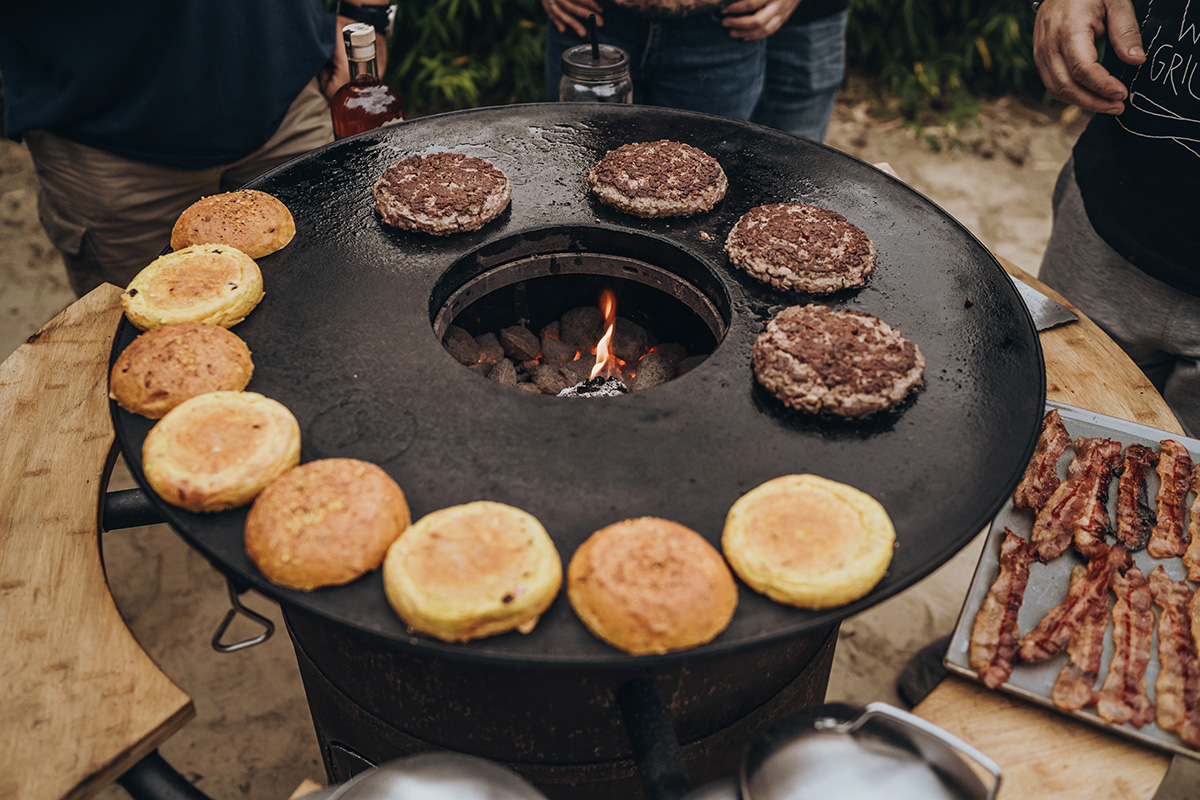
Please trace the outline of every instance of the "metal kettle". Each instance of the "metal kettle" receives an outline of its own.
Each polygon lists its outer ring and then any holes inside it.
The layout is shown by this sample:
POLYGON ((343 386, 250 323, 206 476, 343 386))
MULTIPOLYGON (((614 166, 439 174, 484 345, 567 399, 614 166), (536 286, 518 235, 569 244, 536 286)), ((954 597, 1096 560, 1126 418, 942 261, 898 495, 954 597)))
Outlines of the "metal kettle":
POLYGON ((344 783, 305 795, 301 800, 547 800, 546 796, 511 770, 481 758, 449 752, 430 752, 400 758, 365 771, 344 783))
POLYGON ((687 794, 682 800, 843 800, 878 797, 890 800, 994 800, 1000 785, 1000 770, 994 761, 948 732, 914 715, 878 701, 863 708, 842 704, 830 704, 810 709, 773 726, 749 744, 738 776, 701 787, 687 794))

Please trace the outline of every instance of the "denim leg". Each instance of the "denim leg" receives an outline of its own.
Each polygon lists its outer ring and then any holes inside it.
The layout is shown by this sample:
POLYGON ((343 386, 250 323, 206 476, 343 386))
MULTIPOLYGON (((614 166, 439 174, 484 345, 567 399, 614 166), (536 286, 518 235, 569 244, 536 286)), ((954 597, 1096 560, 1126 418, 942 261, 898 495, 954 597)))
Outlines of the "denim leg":
POLYGON ((763 91, 751 117, 752 121, 819 141, 824 140, 832 113, 837 92, 845 73, 846 29, 849 12, 843 11, 824 18, 806 23, 787 23, 767 40, 765 81, 763 91))
POLYGON ((766 53, 766 41, 745 42, 733 39, 715 15, 705 14, 678 20, 663 20, 652 23, 650 40, 646 53, 643 71, 644 95, 640 101, 635 94, 634 102, 710 113, 738 119, 749 119, 762 90, 766 53))

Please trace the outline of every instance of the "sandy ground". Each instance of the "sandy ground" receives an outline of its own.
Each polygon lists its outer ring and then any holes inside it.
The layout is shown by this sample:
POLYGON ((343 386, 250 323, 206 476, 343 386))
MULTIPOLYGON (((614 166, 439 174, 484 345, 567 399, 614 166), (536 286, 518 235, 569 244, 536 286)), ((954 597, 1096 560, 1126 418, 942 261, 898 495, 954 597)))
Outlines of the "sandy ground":
MULTIPOLYGON (((219 655, 208 644, 228 605, 223 579, 164 525, 105 534, 102 546, 115 599, 139 641, 194 700, 198 716, 162 748, 162 753, 200 788, 215 798, 284 798, 305 778, 325 779, 292 651, 276 607, 254 594, 246 601, 275 619, 278 633, 267 644, 237 654, 219 655)), ((831 145, 871 163, 888 162, 895 173, 956 218, 996 253, 1035 272, 1050 229, 1050 196, 1057 171, 1065 161, 1081 120, 1061 121, 1005 101, 988 105, 981 126, 959 134, 955 145, 936 153, 901 125, 872 119, 864 103, 841 102, 828 138, 831 145)), ((921 584, 842 625, 828 699, 862 703, 880 699, 898 704, 894 681, 907 659, 923 645, 952 628, 982 544, 979 538, 921 584)), ((0 355, 6 355, 72 300, 59 257, 44 237, 37 220, 33 168, 23 147, 0 140, 0 355)), ((110 489, 133 485, 119 467, 110 489)), ((105 800, 127 797, 114 786, 99 795, 105 800)), ((227 639, 258 632, 236 624, 227 639)))

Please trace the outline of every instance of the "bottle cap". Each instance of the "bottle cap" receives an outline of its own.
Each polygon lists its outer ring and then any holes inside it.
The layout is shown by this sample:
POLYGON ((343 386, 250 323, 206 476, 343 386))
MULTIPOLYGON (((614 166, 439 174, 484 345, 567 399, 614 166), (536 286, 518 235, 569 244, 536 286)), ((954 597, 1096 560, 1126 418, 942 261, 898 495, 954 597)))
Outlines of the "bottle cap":
POLYGON ((376 32, 374 27, 365 23, 351 23, 342 29, 343 38, 349 59, 353 61, 367 61, 376 57, 375 47, 376 39, 376 32))
POLYGON ((607 81, 629 76, 630 58, 622 48, 605 44, 598 45, 598 57, 593 57, 593 46, 588 44, 574 46, 564 51, 561 57, 562 71, 563 75, 573 80, 592 81, 607 81))

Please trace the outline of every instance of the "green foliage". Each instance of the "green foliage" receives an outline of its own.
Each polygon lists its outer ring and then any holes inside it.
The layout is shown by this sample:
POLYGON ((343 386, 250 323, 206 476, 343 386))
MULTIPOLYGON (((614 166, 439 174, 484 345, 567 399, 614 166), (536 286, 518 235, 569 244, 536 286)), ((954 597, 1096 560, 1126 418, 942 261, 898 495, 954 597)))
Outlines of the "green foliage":
POLYGON ((1032 58, 1033 14, 1027 0, 852 0, 847 44, 850 66, 861 74, 877 76, 905 119, 919 121, 931 115, 957 122, 975 114, 980 96, 1010 93, 1040 93, 1042 86, 1032 58))
POLYGON ((543 56, 546 17, 539 0, 426 0, 425 2, 399 2, 386 80, 397 87, 406 98, 410 114, 416 116, 447 110, 544 99, 543 56))

